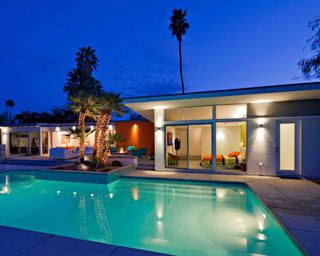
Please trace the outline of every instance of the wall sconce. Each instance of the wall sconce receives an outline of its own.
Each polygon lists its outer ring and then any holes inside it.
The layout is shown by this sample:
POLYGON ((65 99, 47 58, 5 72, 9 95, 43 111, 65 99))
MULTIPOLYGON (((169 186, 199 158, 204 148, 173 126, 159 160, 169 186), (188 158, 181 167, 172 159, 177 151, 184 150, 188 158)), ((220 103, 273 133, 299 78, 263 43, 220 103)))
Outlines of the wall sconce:
POLYGON ((266 122, 265 118, 258 118, 257 123, 259 127, 264 127, 265 122, 266 122))

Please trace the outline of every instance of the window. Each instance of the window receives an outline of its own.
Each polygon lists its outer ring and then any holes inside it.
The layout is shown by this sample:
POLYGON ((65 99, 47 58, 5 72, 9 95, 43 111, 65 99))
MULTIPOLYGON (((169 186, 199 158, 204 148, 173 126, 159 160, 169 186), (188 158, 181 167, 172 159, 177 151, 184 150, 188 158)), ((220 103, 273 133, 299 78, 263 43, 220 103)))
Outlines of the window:
POLYGON ((239 104, 237 105, 226 105, 216 106, 216 119, 237 119, 246 118, 247 116, 247 106, 244 104, 239 104))
POLYGON ((224 169, 239 170, 246 171, 246 143, 247 139, 246 128, 246 122, 218 122, 216 128, 216 165, 217 169, 224 169))
POLYGON ((184 108, 166 109, 165 112, 165 120, 168 121, 173 121, 194 120, 208 120, 212 119, 212 106, 206 106, 202 107, 190 107, 184 108))

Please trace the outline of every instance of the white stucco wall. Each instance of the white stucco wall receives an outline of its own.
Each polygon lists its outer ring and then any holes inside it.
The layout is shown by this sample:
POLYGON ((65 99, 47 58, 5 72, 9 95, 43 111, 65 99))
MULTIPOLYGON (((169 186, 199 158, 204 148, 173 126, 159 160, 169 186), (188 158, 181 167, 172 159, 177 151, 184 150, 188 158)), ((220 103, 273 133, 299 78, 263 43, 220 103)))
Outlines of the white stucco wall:
POLYGON ((270 119, 263 119, 263 127, 259 127, 259 123, 258 119, 249 119, 247 122, 247 174, 264 175, 276 175, 277 164, 276 143, 276 120, 270 119), (260 167, 260 161, 263 164, 260 167))

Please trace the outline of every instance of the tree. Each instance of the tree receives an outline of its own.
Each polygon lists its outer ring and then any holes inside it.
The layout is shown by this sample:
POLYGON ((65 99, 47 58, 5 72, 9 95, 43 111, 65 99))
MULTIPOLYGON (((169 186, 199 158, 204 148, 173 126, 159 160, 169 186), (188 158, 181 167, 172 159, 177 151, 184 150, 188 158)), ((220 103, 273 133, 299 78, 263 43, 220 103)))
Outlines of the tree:
POLYGON ((96 69, 98 64, 98 60, 95 54, 95 50, 89 46, 80 48, 76 55, 76 68, 69 72, 68 75, 67 81, 64 88, 64 92, 67 93, 70 103, 70 108, 76 113, 78 113, 78 123, 81 130, 79 145, 80 151, 80 157, 82 163, 84 161, 85 121, 86 117, 95 117, 96 106, 96 102, 95 98, 99 96, 102 90, 102 87, 100 81, 95 79, 92 74, 96 69))
POLYGON ((180 71, 180 76, 182 88, 182 94, 184 94, 185 90, 183 77, 182 68, 182 39, 183 37, 186 33, 189 28, 189 24, 186 20, 187 13, 186 10, 178 9, 174 9, 173 11, 173 15, 170 17, 171 23, 169 27, 172 33, 172 35, 176 37, 178 41, 179 45, 179 49, 180 71))
POLYGON ((85 144, 86 130, 85 121, 86 117, 94 118, 95 117, 96 107, 96 102, 92 96, 82 95, 78 94, 78 97, 74 98, 70 96, 69 101, 71 102, 70 107, 70 109, 79 115, 78 124, 80 130, 79 141, 79 151, 81 163, 85 162, 84 161, 84 152, 85 144))
POLYGON ((315 17, 309 21, 308 26, 314 34, 311 38, 307 40, 307 44, 310 44, 310 48, 313 53, 314 51, 314 56, 300 60, 298 64, 301 70, 306 78, 312 78, 314 77, 320 79, 320 17, 315 17))
POLYGON ((97 166, 98 167, 105 162, 110 150, 110 148, 106 143, 108 133, 108 128, 111 120, 111 116, 113 112, 120 116, 126 112, 122 103, 122 98, 120 97, 120 93, 106 92, 101 95, 99 102, 100 109, 96 127, 95 135, 94 148, 94 158, 96 158, 97 166))
POLYGON ((10 99, 6 101, 6 105, 8 114, 9 114, 9 122, 13 121, 12 120, 12 109, 15 105, 14 101, 10 99))

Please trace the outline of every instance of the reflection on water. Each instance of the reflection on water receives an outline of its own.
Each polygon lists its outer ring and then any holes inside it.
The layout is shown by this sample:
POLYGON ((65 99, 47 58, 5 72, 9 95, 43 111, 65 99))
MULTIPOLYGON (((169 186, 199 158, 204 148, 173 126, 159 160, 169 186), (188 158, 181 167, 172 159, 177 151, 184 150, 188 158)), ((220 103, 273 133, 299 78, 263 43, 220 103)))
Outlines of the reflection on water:
MULTIPOLYGON (((187 183, 122 180, 106 185, 69 182, 60 182, 40 180, 33 180, 32 186, 22 186, 16 186, 12 194, 0 195, 0 224, 84 239, 179 255, 217 255, 246 254, 299 255, 300 253, 278 224, 246 187, 187 183), (23 215, 19 214, 20 209, 24 211, 23 215)), ((3 177, 3 185, 9 188, 12 183, 9 176, 8 181, 3 177)))

